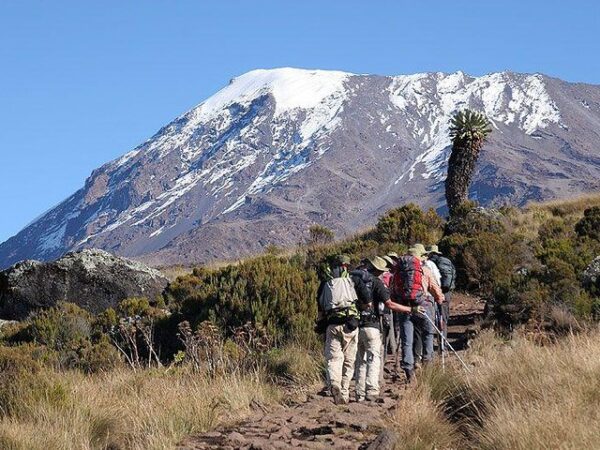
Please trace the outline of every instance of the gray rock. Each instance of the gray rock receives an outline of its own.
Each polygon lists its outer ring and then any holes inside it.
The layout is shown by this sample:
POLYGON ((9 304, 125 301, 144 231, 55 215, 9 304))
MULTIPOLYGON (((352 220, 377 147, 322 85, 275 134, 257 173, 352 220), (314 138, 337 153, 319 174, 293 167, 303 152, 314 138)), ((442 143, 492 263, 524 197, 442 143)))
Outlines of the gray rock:
POLYGON ((390 430, 383 430, 378 436, 368 447, 368 450, 393 450, 398 442, 398 435, 394 432, 390 430))
POLYGON ((89 249, 68 254, 56 261, 45 263, 29 260, 21 262, 0 273, 0 316, 4 319, 23 319, 31 312, 41 308, 53 307, 57 302, 64 301, 72 302, 94 313, 100 312, 109 307, 114 307, 122 300, 129 297, 146 297, 152 301, 161 295, 168 282, 167 278, 162 273, 143 264, 113 255, 104 251, 95 249, 89 249))
POLYGON ((597 256, 588 266, 583 273, 582 280, 584 286, 588 288, 595 286, 600 290, 600 256, 597 256))

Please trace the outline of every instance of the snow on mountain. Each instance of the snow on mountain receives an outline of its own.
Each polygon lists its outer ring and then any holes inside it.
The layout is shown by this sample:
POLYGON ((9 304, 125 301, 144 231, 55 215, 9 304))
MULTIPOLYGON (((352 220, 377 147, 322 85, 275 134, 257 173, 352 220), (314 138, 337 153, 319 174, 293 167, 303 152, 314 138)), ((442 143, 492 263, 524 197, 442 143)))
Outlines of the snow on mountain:
POLYGON ((542 76, 538 75, 515 76, 508 73, 496 73, 476 78, 470 77, 461 72, 451 74, 437 73, 433 75, 429 74, 422 74, 394 77, 390 87, 390 101, 404 112, 417 111, 417 117, 426 119, 422 124, 416 123, 414 113, 409 116, 407 126, 411 127, 416 138, 421 140, 425 149, 416 159, 414 164, 396 180, 396 184, 408 175, 409 181, 414 177, 415 167, 422 162, 428 170, 421 174, 425 178, 433 178, 439 181, 445 177, 445 165, 448 155, 444 150, 450 146, 449 129, 449 122, 453 113, 474 103, 478 110, 484 112, 494 125, 501 123, 508 125, 516 123, 519 128, 529 135, 551 123, 560 123, 560 114, 557 107, 548 94, 542 76))
POLYGON ((483 155, 473 194, 485 203, 517 202, 578 192, 591 188, 598 176, 597 135, 592 132, 600 119, 598 86, 570 84, 538 74, 530 75, 501 72, 474 78, 463 73, 428 73, 386 77, 330 71, 284 68, 269 70, 255 70, 235 78, 219 92, 168 124, 136 149, 94 171, 83 188, 25 228, 19 234, 0 245, 0 267, 24 258, 54 258, 69 250, 94 246, 132 257, 149 258, 158 263, 206 260, 240 255, 259 250, 269 243, 285 245, 299 240, 308 224, 319 221, 344 234, 374 220, 374 216, 402 201, 415 200, 424 205, 442 206, 442 187, 449 150, 448 123, 453 112, 468 107, 483 111, 492 120, 495 132, 483 155))

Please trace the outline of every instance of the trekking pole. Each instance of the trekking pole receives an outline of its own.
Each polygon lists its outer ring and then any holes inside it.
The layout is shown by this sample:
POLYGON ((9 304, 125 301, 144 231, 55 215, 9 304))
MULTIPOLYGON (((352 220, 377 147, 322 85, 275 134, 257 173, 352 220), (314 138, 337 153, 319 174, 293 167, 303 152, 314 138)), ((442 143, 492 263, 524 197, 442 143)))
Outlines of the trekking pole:
MULTIPOLYGON (((442 368, 444 372, 445 370, 445 352, 444 343, 442 338, 440 338, 440 342, 439 343, 440 347, 440 351, 442 362, 442 368)), ((436 320, 439 325, 440 323, 440 329, 443 329, 442 323, 443 319, 442 315, 440 313, 439 309, 440 308, 436 309, 436 320)))
POLYGON ((443 341, 445 341, 448 346, 458 358, 462 365, 469 374, 471 372, 471 370, 466 364, 457 352, 453 347, 443 335, 443 334, 436 325, 427 314, 419 313, 422 315, 426 317, 427 319, 438 333, 441 337, 443 341))

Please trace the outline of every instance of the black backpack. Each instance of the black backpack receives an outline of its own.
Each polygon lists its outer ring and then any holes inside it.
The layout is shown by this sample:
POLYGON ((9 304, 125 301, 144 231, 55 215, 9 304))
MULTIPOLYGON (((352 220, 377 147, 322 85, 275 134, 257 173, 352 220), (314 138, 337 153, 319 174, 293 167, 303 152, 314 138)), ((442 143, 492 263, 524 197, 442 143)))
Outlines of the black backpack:
POLYGON ((368 295, 368 299, 359 299, 357 305, 359 310, 366 305, 363 301, 367 300, 367 303, 372 303, 373 299, 373 276, 366 270, 362 269, 358 269, 351 272, 350 275, 356 285, 358 290, 364 289, 363 292, 368 295))
POLYGON ((456 274, 456 270, 451 260, 443 256, 439 255, 432 255, 429 259, 433 261, 439 269, 441 277, 441 287, 443 292, 448 292, 455 289, 456 274))

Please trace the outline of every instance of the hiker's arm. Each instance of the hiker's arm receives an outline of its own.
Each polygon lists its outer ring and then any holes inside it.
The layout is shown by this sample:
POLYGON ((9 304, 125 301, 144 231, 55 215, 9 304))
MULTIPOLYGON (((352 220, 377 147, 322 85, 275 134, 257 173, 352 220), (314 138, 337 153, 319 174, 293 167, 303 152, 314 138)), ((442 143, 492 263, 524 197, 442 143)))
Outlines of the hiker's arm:
POLYGON ((389 299, 385 302, 385 306, 389 309, 396 312, 405 313, 411 313, 411 308, 408 306, 402 305, 397 303, 390 299, 389 299))
POLYGON ((390 298, 390 294, 388 289, 383 282, 379 278, 375 278, 373 288, 373 301, 376 303, 386 303, 390 298))

